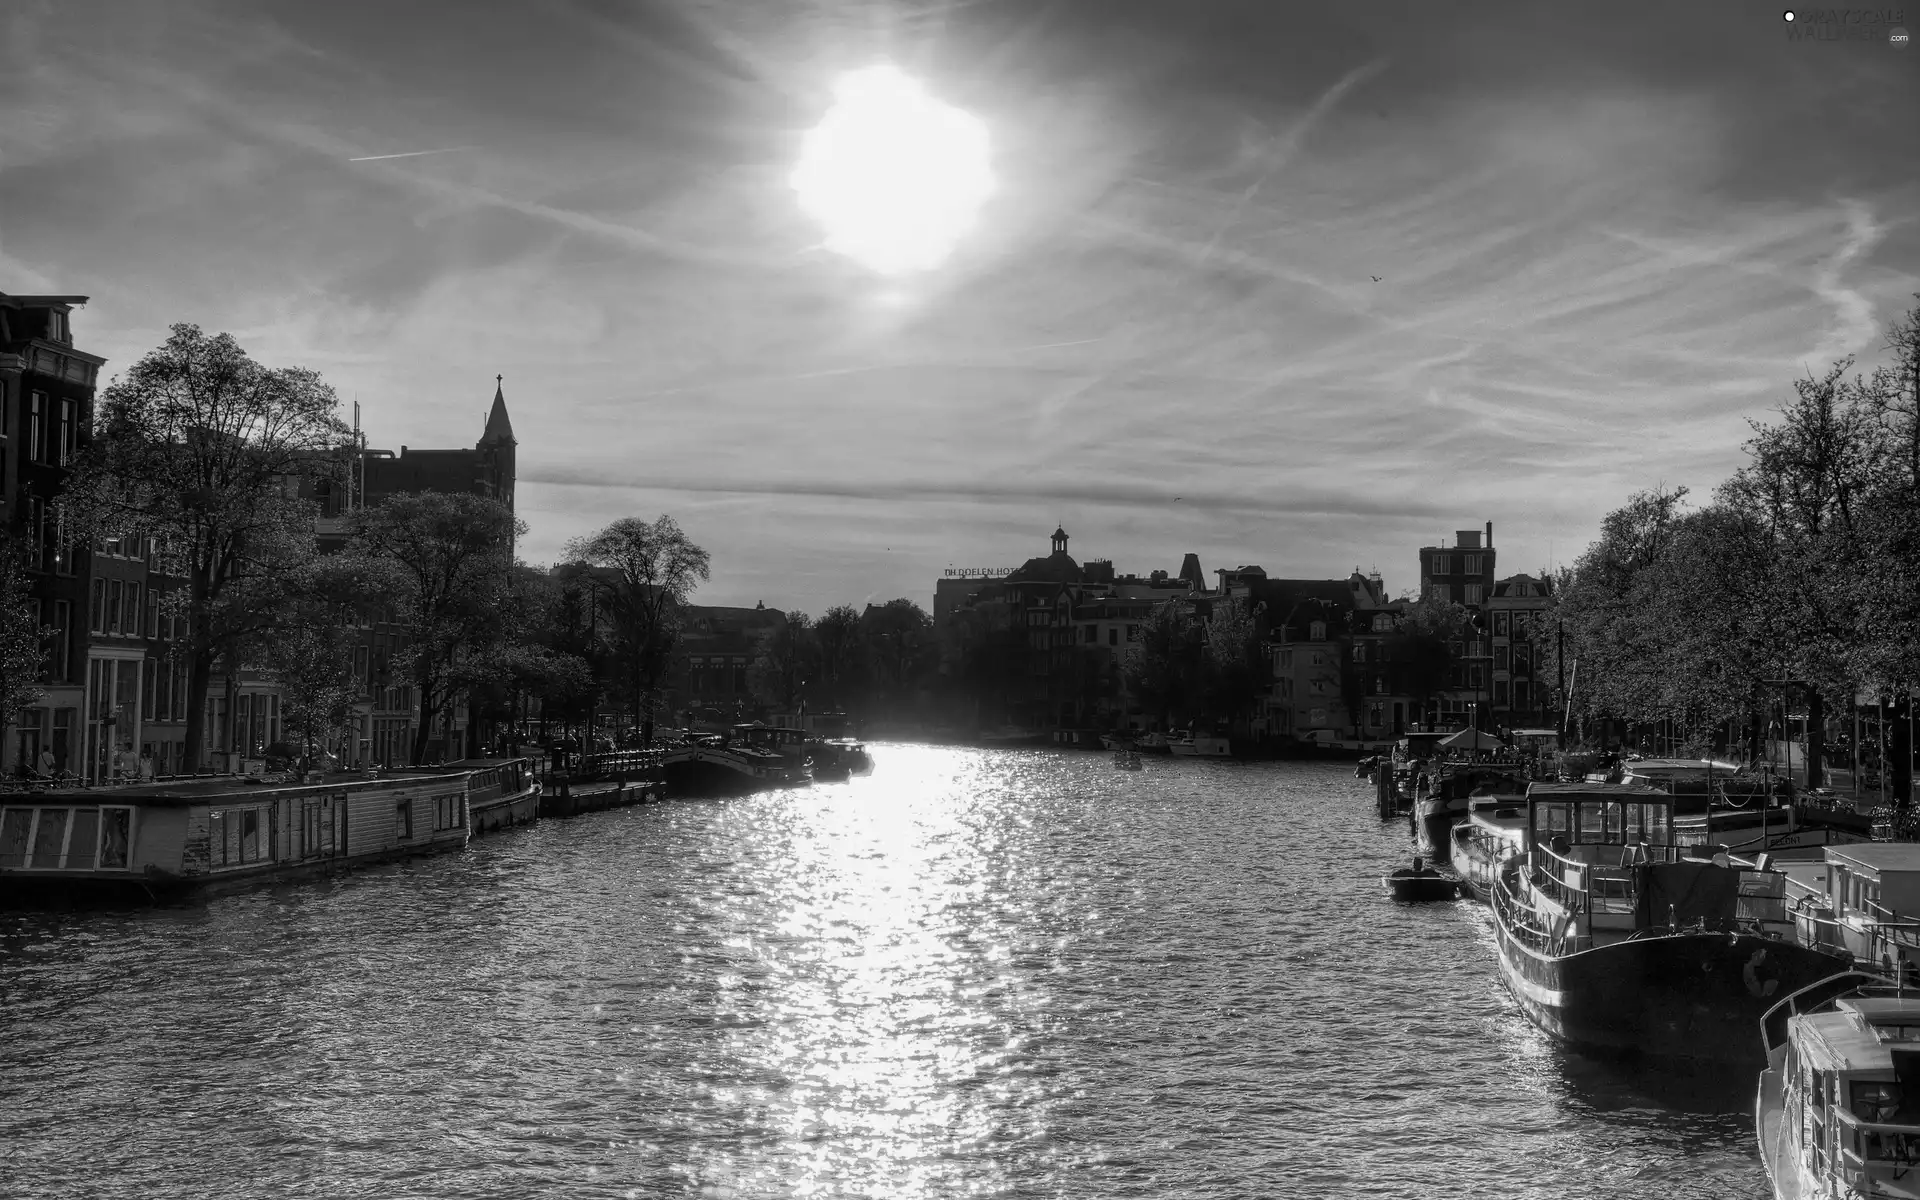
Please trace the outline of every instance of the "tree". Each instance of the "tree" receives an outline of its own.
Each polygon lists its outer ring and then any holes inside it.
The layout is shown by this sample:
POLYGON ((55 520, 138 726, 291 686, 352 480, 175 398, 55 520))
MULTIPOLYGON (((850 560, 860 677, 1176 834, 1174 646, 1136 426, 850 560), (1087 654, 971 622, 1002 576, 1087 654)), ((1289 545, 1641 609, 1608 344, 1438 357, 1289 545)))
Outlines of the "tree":
POLYGON ((1417 702, 1423 724, 1431 700, 1449 685, 1452 669, 1459 661, 1452 649, 1453 643, 1471 636, 1472 623, 1469 611, 1462 605, 1432 596, 1406 600, 1393 634, 1386 642, 1391 660, 1400 666, 1404 685, 1417 702))
POLYGON ((73 530, 91 538, 146 536, 158 539, 163 564, 186 580, 168 599, 185 621, 188 682, 185 770, 199 768, 208 688, 218 659, 234 661, 280 618, 287 579, 315 554, 314 504, 299 497, 299 481, 344 477, 342 450, 348 434, 333 389, 305 367, 267 368, 250 359, 230 334, 208 337, 194 325, 178 324, 164 345, 145 356, 101 394, 93 438, 79 450, 58 508, 73 530))
POLYGON ((876 699, 895 711, 908 704, 934 664, 936 653, 931 618, 913 601, 902 598, 877 606, 869 606, 860 616, 858 628, 866 662, 871 666, 876 699))
POLYGON ((1129 690, 1142 706, 1171 728, 1177 715, 1190 711, 1203 696, 1202 678, 1205 667, 1205 632, 1192 604, 1182 599, 1169 599, 1157 605, 1142 625, 1137 653, 1129 660, 1122 673, 1129 690))
MULTIPOLYGON (((20 711, 38 702, 44 693, 41 684, 45 676, 46 640, 57 632, 38 623, 37 605, 30 594, 23 550, 9 533, 0 544, 0 740, 10 733, 20 711)), ((19 765, 23 770, 35 765, 23 762, 19 765)))
POLYGON ((574 561, 594 569, 589 576, 605 598, 617 634, 623 681, 630 687, 636 724, 642 729, 642 744, 651 745, 661 685, 669 669, 671 652, 679 637, 679 616, 697 583, 710 577, 710 555, 691 541, 668 515, 651 523, 635 518, 623 518, 592 535, 569 542, 566 553, 574 561))
POLYGON ((830 702, 844 706, 853 692, 859 689, 866 679, 865 645, 862 637, 860 613, 847 604, 829 608, 815 624, 814 633, 820 656, 820 678, 830 702))
POLYGON ((524 535, 526 526, 500 501, 476 494, 427 492, 392 496, 354 514, 351 541, 338 570, 358 569, 362 595, 381 597, 407 642, 395 658, 395 669, 405 675, 416 691, 418 720, 412 753, 413 762, 423 762, 437 720, 450 720, 456 704, 475 679, 462 665, 508 642, 517 622, 512 551, 513 538, 524 535))
POLYGON ((1862 520, 1876 484, 1885 479, 1889 447, 1865 382, 1845 378, 1851 358, 1837 361, 1823 377, 1795 380, 1796 397, 1783 405, 1778 424, 1751 423, 1755 436, 1745 445, 1751 461, 1718 489, 1718 500, 1767 533, 1765 548, 1770 587, 1767 600, 1772 650, 1785 677, 1805 682, 1808 708, 1806 764, 1810 780, 1819 782, 1824 756, 1825 705, 1856 690, 1847 661, 1854 656, 1860 592, 1854 584, 1864 547, 1862 520))
POLYGON ((812 621, 808 614, 796 611, 788 614, 769 642, 766 670, 771 689, 782 707, 790 711, 798 707, 807 687, 814 679, 819 668, 819 648, 812 621))
POLYGON ((1204 697, 1211 716, 1231 722, 1238 721, 1267 689, 1269 681, 1269 662, 1260 637, 1259 618, 1261 609, 1238 596, 1215 602, 1204 626, 1205 664, 1204 697))

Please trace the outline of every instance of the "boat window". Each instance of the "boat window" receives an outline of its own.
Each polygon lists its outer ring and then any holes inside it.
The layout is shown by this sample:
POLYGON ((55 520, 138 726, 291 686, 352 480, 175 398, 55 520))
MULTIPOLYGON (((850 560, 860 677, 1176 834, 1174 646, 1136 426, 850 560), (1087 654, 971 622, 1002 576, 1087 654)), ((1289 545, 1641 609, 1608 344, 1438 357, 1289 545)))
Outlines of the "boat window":
POLYGON ((1883 1124, 1892 1122, 1900 1106, 1902 1091, 1896 1082, 1853 1080, 1850 1085, 1851 1094, 1849 1107, 1860 1118, 1873 1124, 1883 1124))
POLYGON ((35 810, 28 808, 7 808, 0 815, 0 868, 21 868, 25 866, 29 834, 35 810))
POLYGON ((104 868, 126 868, 129 864, 129 852, 132 809, 120 807, 106 807, 101 809, 100 850, 99 867, 104 868))
POLYGON ((1564 804, 1543 804, 1536 806, 1534 816, 1536 830, 1551 833, 1566 833, 1568 826, 1568 806, 1564 804))
POLYGON ((1619 842, 1623 834, 1622 814, 1623 805, 1619 802, 1605 802, 1605 829, 1606 837, 1609 842, 1619 842))
POLYGON ((34 836, 30 866, 37 868, 55 868, 59 866, 64 847, 67 826, 68 810, 64 808, 47 808, 41 810, 40 819, 34 836))
POLYGON ((1920 1158, 1920 1138, 1908 1133, 1894 1132, 1862 1131, 1858 1136, 1858 1152, 1864 1160, 1897 1163, 1909 1166, 1920 1158))
POLYGON ((1603 802, 1588 801, 1579 804, 1579 841, 1599 841, 1602 835, 1603 823, 1603 802))
POLYGON ((65 866, 72 869, 94 869, 97 854, 99 835, 99 810, 95 808, 73 809, 72 828, 65 866))
POLYGON ((1643 806, 1646 831, 1646 840, 1653 844, 1660 845, 1668 844, 1670 840, 1669 810, 1665 805, 1649 804, 1643 806))

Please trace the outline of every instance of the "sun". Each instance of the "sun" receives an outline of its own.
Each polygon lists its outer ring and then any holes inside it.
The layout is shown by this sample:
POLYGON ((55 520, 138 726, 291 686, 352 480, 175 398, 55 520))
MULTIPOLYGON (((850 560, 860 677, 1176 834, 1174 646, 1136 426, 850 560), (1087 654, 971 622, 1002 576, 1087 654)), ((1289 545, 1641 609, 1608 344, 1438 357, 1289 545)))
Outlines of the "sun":
POLYGON ((799 161, 790 179, 801 209, 824 227, 827 247, 884 275, 899 275, 940 266, 971 226, 992 189, 987 131, 980 120, 929 95, 923 86, 891 66, 875 66, 844 75, 835 86, 835 102, 821 122, 805 136, 799 161))

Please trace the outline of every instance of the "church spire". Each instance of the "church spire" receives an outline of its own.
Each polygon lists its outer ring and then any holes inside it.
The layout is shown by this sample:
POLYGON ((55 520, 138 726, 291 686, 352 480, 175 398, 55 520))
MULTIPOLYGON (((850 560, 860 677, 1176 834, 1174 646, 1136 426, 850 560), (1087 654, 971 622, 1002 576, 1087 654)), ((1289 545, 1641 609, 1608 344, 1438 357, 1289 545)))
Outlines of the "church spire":
POLYGON ((501 442, 517 444, 512 428, 503 394, 503 375, 496 375, 496 391, 481 440, 482 444, 501 442))

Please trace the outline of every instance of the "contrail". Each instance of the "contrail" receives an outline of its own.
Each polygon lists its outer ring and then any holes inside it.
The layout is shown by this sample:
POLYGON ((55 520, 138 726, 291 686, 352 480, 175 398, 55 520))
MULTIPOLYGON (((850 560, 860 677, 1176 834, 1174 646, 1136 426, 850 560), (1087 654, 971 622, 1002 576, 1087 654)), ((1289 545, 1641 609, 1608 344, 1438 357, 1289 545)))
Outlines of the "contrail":
POLYGON ((368 156, 349 158, 348 162, 379 161, 462 151, 473 147, 457 147, 373 156, 368 156))

